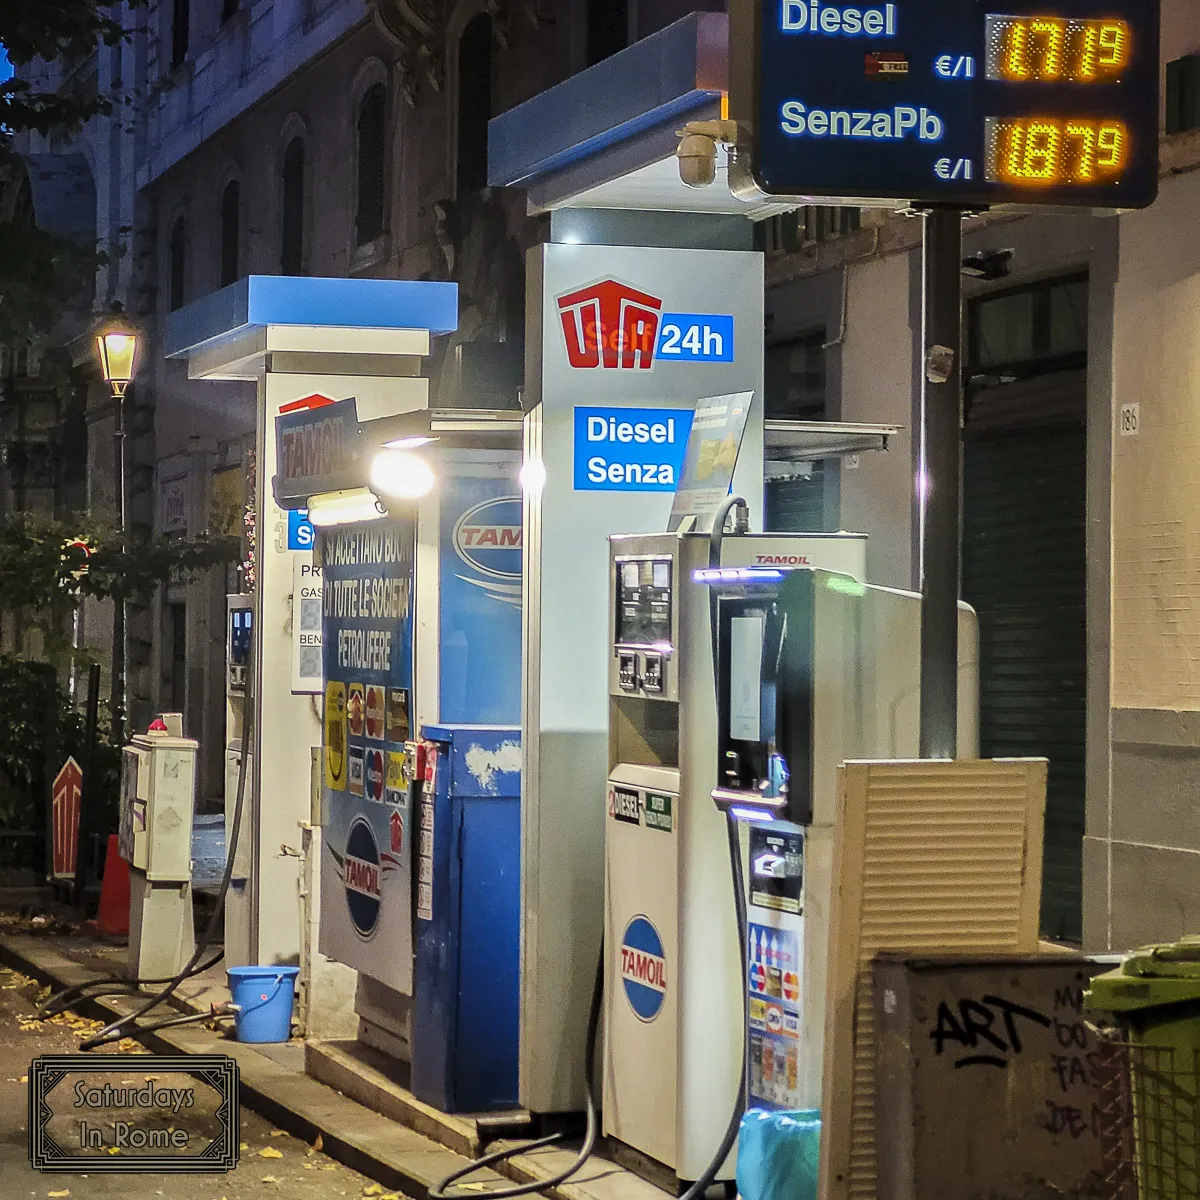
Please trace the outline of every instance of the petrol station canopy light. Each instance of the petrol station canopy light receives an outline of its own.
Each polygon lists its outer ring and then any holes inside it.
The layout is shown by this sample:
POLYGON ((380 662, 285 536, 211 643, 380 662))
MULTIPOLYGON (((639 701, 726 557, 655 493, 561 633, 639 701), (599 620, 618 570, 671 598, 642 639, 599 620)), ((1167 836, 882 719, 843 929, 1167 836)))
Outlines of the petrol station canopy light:
POLYGON ((455 409, 421 409, 365 423, 361 426, 363 435, 375 447, 397 450, 409 450, 432 443, 448 449, 464 449, 487 448, 498 449, 519 448, 522 440, 523 418, 520 412, 513 410, 455 409))
POLYGON ((769 420, 764 421, 765 477, 770 482, 808 476, 812 463, 866 453, 887 451, 890 439, 900 432, 900 426, 812 421, 769 420))

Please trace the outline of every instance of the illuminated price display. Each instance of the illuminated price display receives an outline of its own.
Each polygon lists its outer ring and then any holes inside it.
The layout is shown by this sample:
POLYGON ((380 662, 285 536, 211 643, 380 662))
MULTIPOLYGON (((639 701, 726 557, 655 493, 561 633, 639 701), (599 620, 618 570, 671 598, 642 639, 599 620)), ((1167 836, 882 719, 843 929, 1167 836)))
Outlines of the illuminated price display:
POLYGON ((1122 122, 1073 119, 1034 118, 997 119, 988 120, 988 179, 1017 186, 1041 187, 1102 184, 1107 180, 1119 180, 1128 167, 1130 139, 1127 127, 1122 122))
POLYGON ((1141 208, 1153 202, 1158 187, 1159 0, 1065 0, 1035 7, 1026 0, 895 0, 891 3, 839 3, 834 0, 745 0, 732 6, 731 45, 744 61, 734 63, 731 113, 751 134, 750 176, 757 192, 870 205, 939 203, 967 208, 1072 206, 1109 210, 1141 208))
POLYGON ((1036 82, 1064 82, 1086 84, 1119 82, 1123 71, 1130 63, 1133 45, 1133 34, 1128 22, 1121 20, 1071 20, 1049 17, 1018 17, 991 15, 986 17, 987 78, 1019 83, 1036 82))

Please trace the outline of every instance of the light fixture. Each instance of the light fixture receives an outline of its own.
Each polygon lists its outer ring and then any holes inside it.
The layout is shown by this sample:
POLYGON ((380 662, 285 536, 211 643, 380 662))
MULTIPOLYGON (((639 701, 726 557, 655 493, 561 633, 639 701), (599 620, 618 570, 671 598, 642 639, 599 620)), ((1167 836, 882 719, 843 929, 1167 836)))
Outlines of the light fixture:
POLYGON ((524 493, 535 496, 540 495, 544 488, 547 478, 547 474, 544 462, 540 459, 527 459, 521 468, 519 474, 519 481, 524 493))
POLYGON ((421 457, 406 450, 396 449, 382 449, 373 459, 370 472, 370 483, 375 492, 390 499, 403 500, 417 500, 428 494, 436 485, 436 478, 428 463, 421 457))
POLYGON ((379 519, 387 515, 377 496, 367 488, 333 492, 313 497, 310 501, 307 518, 314 527, 321 528, 367 522, 379 519))
POLYGON ((102 377, 110 384, 114 398, 122 398, 135 373, 138 338, 135 331, 121 321, 119 317, 115 317, 96 334, 97 351, 102 377))
POLYGON ((428 436, 409 436, 384 443, 384 449, 410 451, 435 442, 438 439, 428 436))

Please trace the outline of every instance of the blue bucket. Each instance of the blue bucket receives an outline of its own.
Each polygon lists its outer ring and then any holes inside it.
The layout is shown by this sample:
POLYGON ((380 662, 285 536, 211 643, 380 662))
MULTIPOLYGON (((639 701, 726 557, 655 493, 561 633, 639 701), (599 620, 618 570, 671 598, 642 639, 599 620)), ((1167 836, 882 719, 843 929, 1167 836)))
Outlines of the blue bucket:
POLYGON ((227 969, 238 1041, 249 1043, 280 1043, 289 1041, 298 966, 244 966, 227 969))

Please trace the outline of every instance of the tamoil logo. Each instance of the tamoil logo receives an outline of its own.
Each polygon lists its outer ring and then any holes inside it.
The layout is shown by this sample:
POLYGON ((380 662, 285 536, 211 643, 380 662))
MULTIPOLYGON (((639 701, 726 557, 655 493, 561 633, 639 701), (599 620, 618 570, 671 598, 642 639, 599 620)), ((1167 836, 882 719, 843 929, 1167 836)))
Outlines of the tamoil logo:
POLYGON ((657 1018, 664 1004, 668 985, 667 968, 662 941, 657 930, 647 917, 640 915, 633 918, 627 926, 618 951, 620 956, 620 974, 627 999, 638 1020, 649 1023, 657 1018))
POLYGON ((378 925, 382 894, 381 878, 382 870, 380 855, 371 825, 363 817, 354 819, 348 834, 344 862, 344 883, 349 915, 356 932, 363 938, 372 937, 378 925))
POLYGON ((459 577, 477 587, 499 601, 518 607, 521 603, 521 587, 523 560, 523 502, 519 496, 490 499, 470 507, 459 518, 454 526, 453 545, 457 556, 473 573, 459 577))

